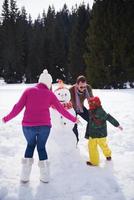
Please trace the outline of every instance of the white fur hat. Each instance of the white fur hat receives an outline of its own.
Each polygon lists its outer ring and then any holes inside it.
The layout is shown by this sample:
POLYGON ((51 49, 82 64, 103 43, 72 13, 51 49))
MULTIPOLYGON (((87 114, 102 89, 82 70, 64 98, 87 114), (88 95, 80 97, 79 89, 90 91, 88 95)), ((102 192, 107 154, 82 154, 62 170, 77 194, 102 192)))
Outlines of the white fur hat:
POLYGON ((46 68, 45 70, 44 68, 43 73, 41 73, 41 76, 40 74, 38 82, 41 83, 45 84, 50 90, 52 82, 52 77, 48 72, 46 68))

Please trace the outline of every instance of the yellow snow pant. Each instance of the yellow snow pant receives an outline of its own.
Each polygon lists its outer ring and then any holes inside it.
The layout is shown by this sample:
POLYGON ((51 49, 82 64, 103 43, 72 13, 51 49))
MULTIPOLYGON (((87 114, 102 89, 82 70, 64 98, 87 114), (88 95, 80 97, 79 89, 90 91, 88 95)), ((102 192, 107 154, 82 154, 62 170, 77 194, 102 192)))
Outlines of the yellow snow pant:
POLYGON ((94 165, 99 165, 99 159, 98 144, 99 146, 102 150, 104 155, 106 156, 104 157, 110 157, 111 155, 111 150, 109 148, 107 143, 106 142, 106 137, 100 138, 93 138, 89 137, 88 145, 89 153, 90 162, 94 165))

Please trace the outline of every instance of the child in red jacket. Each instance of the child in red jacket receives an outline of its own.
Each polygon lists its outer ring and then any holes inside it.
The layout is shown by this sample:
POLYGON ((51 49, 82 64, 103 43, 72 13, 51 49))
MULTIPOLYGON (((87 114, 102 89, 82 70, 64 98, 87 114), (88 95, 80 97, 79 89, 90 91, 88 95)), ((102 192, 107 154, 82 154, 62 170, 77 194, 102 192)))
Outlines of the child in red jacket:
POLYGON ((106 141, 107 133, 107 126, 106 121, 109 121, 113 126, 117 127, 121 130, 123 130, 123 128, 122 128, 117 120, 109 114, 105 112, 101 105, 101 101, 100 101, 99 97, 91 97, 89 100, 89 113, 90 111, 89 118, 89 139, 88 143, 89 155, 89 161, 87 161, 87 165, 91 165, 95 166, 99 165, 99 157, 98 146, 101 148, 103 153, 107 160, 111 160, 111 151, 106 141))

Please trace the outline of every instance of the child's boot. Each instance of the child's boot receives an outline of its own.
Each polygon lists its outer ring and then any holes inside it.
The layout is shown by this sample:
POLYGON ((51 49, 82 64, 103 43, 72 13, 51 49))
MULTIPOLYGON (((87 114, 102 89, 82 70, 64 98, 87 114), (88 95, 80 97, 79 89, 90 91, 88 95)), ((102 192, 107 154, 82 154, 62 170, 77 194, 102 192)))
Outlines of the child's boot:
POLYGON ((105 158, 109 161, 112 159, 110 155, 109 157, 107 157, 105 158))

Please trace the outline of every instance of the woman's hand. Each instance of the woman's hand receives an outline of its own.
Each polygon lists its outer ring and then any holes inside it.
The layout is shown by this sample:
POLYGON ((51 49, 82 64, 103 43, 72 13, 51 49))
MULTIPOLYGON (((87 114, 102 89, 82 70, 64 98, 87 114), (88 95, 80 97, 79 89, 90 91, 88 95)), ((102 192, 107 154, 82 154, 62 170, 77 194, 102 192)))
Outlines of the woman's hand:
POLYGON ((79 119, 78 117, 75 123, 77 124, 81 124, 82 125, 81 121, 79 119))

